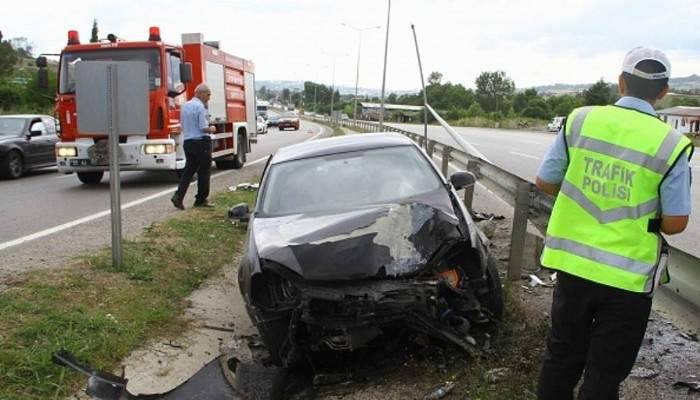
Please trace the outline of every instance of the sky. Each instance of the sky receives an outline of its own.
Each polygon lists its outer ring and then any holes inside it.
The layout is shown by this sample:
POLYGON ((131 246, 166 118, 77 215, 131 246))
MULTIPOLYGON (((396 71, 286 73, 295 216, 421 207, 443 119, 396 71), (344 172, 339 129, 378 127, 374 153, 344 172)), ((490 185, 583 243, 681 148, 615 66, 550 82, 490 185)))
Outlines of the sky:
MULTIPOLYGON (((601 79, 616 81, 625 53, 635 46, 643 45, 664 50, 671 60, 673 77, 700 73, 700 6, 697 0, 540 0, 392 0, 386 85, 387 92, 420 88, 420 78, 411 24, 415 25, 425 77, 434 70, 443 73, 443 80, 474 87, 474 79, 483 71, 504 70, 519 88, 558 83, 588 83, 601 79)), ((381 88, 388 0, 323 1, 319 0, 200 0, 196 1, 124 0, 109 2, 74 0, 63 2, 33 0, 13 3, 12 7, 5 6, 0 17, 0 28, 5 38, 26 37, 35 47, 35 52, 58 53, 65 44, 68 30, 77 28, 83 41, 89 40, 93 19, 97 19, 101 38, 111 33, 127 40, 146 40, 149 26, 159 26, 164 41, 178 45, 181 33, 202 32, 206 40, 219 40, 223 51, 254 61, 257 80, 309 80, 330 85, 355 86, 360 32, 346 27, 368 28, 361 33, 359 87, 381 88)))

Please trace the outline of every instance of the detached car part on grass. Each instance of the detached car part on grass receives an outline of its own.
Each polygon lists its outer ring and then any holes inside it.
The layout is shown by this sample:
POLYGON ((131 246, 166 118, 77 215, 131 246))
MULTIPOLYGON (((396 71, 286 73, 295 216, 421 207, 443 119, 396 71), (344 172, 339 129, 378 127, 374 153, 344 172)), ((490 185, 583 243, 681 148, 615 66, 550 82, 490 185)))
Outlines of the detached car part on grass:
POLYGON ((275 361, 283 366, 292 365, 318 352, 352 351, 366 345, 392 327, 403 326, 454 344, 471 353, 485 342, 502 315, 503 308, 500 281, 494 262, 486 247, 487 240, 474 223, 454 190, 474 181, 468 173, 457 173, 448 183, 422 151, 408 139, 396 134, 374 134, 334 138, 291 146, 274 154, 264 172, 255 212, 250 215, 242 204, 231 211, 233 217, 250 221, 245 252, 239 271, 239 285, 249 314, 275 361), (324 179, 326 172, 334 174, 341 196, 337 197, 324 179), (373 187, 364 187, 369 179, 373 187))

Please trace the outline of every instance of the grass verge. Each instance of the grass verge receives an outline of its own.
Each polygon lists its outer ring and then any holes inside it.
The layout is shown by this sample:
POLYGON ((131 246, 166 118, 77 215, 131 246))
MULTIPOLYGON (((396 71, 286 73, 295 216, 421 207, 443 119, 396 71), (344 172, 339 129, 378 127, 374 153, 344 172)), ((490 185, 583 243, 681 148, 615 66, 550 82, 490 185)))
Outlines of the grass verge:
POLYGON ((111 252, 106 249, 91 255, 79 257, 66 269, 27 273, 0 296, 0 400, 65 398, 84 383, 84 378, 52 364, 51 354, 62 347, 102 369, 113 370, 126 355, 149 339, 181 331, 183 322, 179 318, 188 305, 186 299, 189 294, 223 266, 231 262, 234 254, 240 248, 245 229, 231 224, 225 216, 229 206, 239 202, 254 203, 254 193, 225 192, 214 196, 215 209, 192 209, 174 218, 149 226, 138 241, 124 242, 124 268, 116 269, 111 266, 111 252))

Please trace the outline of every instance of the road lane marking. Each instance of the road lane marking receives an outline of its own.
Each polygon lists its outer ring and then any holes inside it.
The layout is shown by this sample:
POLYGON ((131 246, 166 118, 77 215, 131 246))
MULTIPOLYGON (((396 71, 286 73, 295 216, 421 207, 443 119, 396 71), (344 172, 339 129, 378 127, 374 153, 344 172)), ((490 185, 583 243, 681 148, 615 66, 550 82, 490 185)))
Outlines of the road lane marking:
POLYGON ((512 154, 517 155, 524 157, 529 158, 540 161, 540 158, 538 157, 523 153, 511 151, 508 153, 512 154))
MULTIPOLYGON (((50 228, 28 235, 15 239, 6 242, 0 243, 0 251, 40 238, 69 229, 76 226, 104 217, 110 215, 111 211, 109 209, 50 228)), ((125 210, 172 193, 177 187, 173 187, 122 205, 120 209, 125 210)), ((246 164, 244 168, 255 165, 259 163, 267 161, 270 155, 266 155, 251 162, 246 164)), ((323 134, 326 128, 324 126, 315 124, 320 128, 317 134, 303 141, 305 142, 316 139, 323 134)), ((211 179, 235 172, 237 170, 222 171, 211 176, 211 179)), ((196 186, 196 181, 192 185, 196 186)))

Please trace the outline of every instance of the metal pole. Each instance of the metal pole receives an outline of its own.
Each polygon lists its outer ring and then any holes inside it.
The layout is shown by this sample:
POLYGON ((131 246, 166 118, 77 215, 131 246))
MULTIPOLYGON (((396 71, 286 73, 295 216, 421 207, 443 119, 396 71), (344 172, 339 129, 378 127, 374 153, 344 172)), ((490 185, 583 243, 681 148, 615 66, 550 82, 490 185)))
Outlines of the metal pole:
POLYGON ((385 50, 384 57, 383 74, 381 94, 381 101, 379 123, 379 131, 383 130, 384 114, 385 90, 386 75, 387 63, 388 45, 389 35, 390 13, 391 7, 391 0, 388 0, 387 24, 386 27, 385 50))
POLYGON ((331 124, 332 126, 334 123, 333 118, 334 98, 334 88, 335 68, 335 57, 333 57, 332 75, 331 96, 330 116, 331 124))
POLYGON ((108 90, 110 109, 109 127, 108 131, 109 141, 109 163, 111 216, 112 238, 112 252, 113 268, 122 268, 122 240, 120 194, 120 175, 119 152, 118 100, 117 85, 117 72, 118 66, 114 64, 107 65, 109 83, 108 90))
POLYGON ((424 81, 422 66, 416 34, 414 25, 411 23, 411 28, 413 32, 414 39, 418 61, 422 88, 423 92, 424 104, 424 134, 425 138, 426 148, 427 150, 427 128, 428 120, 427 122, 428 114, 428 110, 427 93, 425 88, 424 81))
POLYGON ((357 57, 356 76, 355 95, 354 99, 353 114, 353 119, 356 120, 357 118, 357 112, 356 114, 357 106, 358 89, 359 79, 360 56, 361 46, 362 30, 358 30, 358 50, 357 57))
POLYGON ((508 278, 511 280, 520 280, 521 266, 523 262, 524 249, 527 230, 529 204, 530 196, 530 182, 519 182, 517 185, 517 192, 516 194, 512 229, 511 236, 511 242, 508 267, 508 278))

